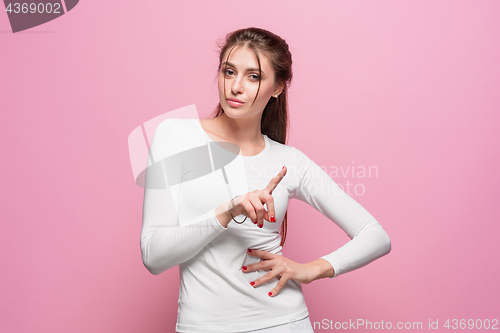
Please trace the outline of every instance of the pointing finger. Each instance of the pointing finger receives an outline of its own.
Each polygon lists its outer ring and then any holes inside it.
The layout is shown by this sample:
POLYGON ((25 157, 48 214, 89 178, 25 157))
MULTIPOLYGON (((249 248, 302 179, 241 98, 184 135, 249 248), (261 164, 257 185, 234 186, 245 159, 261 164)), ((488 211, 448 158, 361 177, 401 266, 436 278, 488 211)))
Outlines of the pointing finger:
POLYGON ((278 175, 271 179, 271 180, 264 190, 266 192, 270 194, 272 194, 272 192, 277 186, 283 178, 285 175, 287 171, 287 168, 284 166, 280 172, 279 171, 278 175))

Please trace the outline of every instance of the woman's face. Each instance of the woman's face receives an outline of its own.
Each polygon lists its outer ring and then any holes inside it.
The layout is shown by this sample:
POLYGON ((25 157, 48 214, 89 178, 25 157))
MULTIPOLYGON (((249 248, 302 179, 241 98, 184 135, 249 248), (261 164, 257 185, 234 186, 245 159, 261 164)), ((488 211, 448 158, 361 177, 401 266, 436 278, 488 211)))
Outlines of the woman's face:
POLYGON ((223 61, 218 79, 218 83, 220 103, 226 115, 232 118, 237 118, 261 115, 271 96, 281 92, 277 87, 274 78, 275 74, 268 57, 259 51, 261 66, 261 84, 257 98, 253 104, 259 85, 259 65, 255 53, 249 48, 245 46, 236 46, 232 51, 226 65, 226 59, 230 49, 224 54, 223 61))

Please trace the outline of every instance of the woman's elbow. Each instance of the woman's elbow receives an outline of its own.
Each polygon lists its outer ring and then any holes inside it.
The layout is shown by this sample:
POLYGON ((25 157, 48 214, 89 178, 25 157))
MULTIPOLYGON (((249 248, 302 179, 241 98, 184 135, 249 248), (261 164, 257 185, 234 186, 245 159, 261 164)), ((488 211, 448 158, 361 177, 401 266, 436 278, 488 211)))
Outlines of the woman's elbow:
POLYGON ((143 263, 145 267, 151 274, 155 275, 159 275, 162 271, 155 265, 147 258, 143 257, 142 260, 143 263))
POLYGON ((391 241, 389 235, 385 232, 383 243, 383 255, 386 255, 390 253, 392 248, 391 241))
POLYGON ((143 238, 142 237, 140 246, 141 248, 141 256, 143 264, 145 267, 150 273, 154 275, 158 275, 163 271, 159 269, 158 261, 155 258, 154 252, 151 246, 150 242, 151 238, 149 237, 147 238, 143 238))
POLYGON ((159 275, 159 274, 163 272, 158 270, 157 270, 151 267, 152 266, 147 267, 149 266, 145 266, 150 273, 154 275, 159 275))
POLYGON ((159 267, 157 260, 156 260, 151 252, 150 248, 148 248, 146 244, 141 244, 141 255, 143 264, 148 271, 152 274, 154 275, 158 275, 164 270, 160 270, 159 267))
POLYGON ((378 258, 386 255, 390 253, 392 248, 391 240, 388 234, 378 222, 371 230, 371 234, 370 235, 373 247, 374 255, 378 258))
POLYGON ((142 257, 142 261, 144 265, 149 272, 154 275, 158 275, 171 268, 175 266, 174 262, 168 261, 170 262, 165 262, 164 258, 157 257, 149 255, 143 255, 142 257))

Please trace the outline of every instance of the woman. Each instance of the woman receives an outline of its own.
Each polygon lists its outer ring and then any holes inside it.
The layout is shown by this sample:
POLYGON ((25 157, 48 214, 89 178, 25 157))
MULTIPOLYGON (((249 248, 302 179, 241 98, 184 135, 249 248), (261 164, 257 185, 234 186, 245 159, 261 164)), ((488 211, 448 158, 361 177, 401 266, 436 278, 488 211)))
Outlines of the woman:
MULTIPOLYGON (((391 246, 388 235, 374 217, 346 193, 315 163, 299 150, 285 144, 287 123, 287 92, 292 76, 292 59, 286 42, 275 34, 259 28, 247 28, 228 34, 219 56, 218 81, 220 102, 213 119, 167 119, 157 127, 151 149, 151 161, 162 161, 162 177, 157 178, 151 168, 147 170, 141 239, 142 259, 148 270, 156 275, 179 264, 180 277, 179 304, 176 332, 257 332, 262 333, 313 332, 302 292, 301 284, 327 277, 332 278, 361 267, 390 252, 391 246), (286 212, 288 201, 293 198, 306 202, 342 228, 352 240, 335 251, 309 263, 300 264, 282 256, 281 251, 286 235, 286 212)), ((315 221, 301 221, 313 227, 315 221)))

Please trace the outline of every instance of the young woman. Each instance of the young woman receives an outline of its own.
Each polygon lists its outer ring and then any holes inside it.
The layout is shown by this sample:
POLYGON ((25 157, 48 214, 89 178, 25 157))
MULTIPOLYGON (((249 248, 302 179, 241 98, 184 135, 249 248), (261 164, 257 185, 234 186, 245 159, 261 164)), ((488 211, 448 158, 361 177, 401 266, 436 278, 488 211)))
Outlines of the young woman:
MULTIPOLYGON (((235 31, 227 35, 219 57, 218 80, 220 102, 212 119, 167 119, 157 127, 151 148, 151 161, 162 161, 160 172, 147 171, 146 176, 141 244, 143 263, 151 273, 156 275, 179 264, 180 282, 176 331, 181 332, 247 332, 264 333, 313 332, 300 285, 322 278, 332 278, 361 267, 390 252, 391 244, 388 235, 374 217, 339 187, 326 172, 299 150, 285 144, 288 114, 287 93, 292 77, 292 59, 286 42, 278 36, 263 29, 249 28, 235 31), (281 252, 286 235, 288 201, 293 198, 306 202, 338 225, 351 239, 344 246, 309 263, 301 264, 284 257, 281 252)), ((315 220, 295 221, 314 228, 315 220)))

